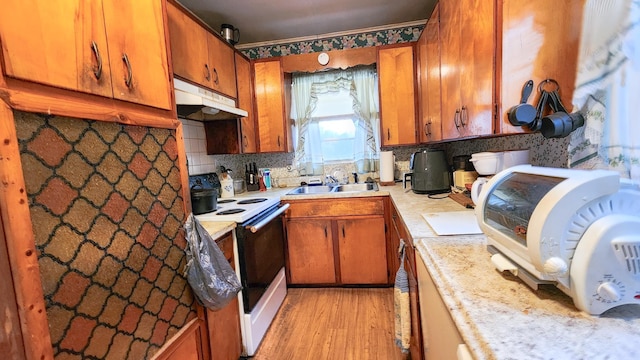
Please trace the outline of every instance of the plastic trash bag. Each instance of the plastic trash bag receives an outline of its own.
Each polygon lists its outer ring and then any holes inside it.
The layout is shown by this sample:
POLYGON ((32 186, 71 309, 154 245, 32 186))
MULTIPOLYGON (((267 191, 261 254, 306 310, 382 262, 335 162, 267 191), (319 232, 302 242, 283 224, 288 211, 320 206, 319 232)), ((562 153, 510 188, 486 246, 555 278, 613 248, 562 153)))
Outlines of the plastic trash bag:
POLYGON ((187 259, 184 274, 198 300, 206 307, 212 310, 217 310, 222 308, 234 298, 242 288, 236 274, 219 248, 209 234, 194 216, 190 214, 185 224, 187 245, 185 251, 187 259))

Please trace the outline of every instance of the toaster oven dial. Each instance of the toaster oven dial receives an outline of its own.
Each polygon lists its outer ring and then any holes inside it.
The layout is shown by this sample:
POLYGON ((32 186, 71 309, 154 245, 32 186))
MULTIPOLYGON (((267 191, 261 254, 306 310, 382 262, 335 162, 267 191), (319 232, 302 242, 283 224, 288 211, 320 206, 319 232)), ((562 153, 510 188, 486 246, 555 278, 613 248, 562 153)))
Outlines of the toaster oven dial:
POLYGON ((606 302, 616 302, 622 299, 623 295, 623 291, 616 282, 607 281, 599 285, 597 289, 597 293, 601 301, 606 302))
POLYGON ((543 263, 543 268, 546 273, 550 275, 558 277, 566 275, 569 269, 567 263, 562 259, 558 257, 551 257, 543 263))

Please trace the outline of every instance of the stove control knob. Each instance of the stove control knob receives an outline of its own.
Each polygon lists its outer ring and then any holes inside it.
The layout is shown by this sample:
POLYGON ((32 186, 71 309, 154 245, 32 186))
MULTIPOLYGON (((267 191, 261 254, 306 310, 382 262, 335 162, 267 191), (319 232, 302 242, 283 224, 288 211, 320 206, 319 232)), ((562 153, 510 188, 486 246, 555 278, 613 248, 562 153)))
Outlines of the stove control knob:
POLYGON ((604 282, 598 286, 597 290, 597 294, 605 301, 611 302, 615 302, 620 300, 622 296, 620 290, 616 284, 611 282, 604 282))
POLYGON ((566 274, 568 270, 568 266, 566 262, 562 259, 558 257, 551 257, 543 263, 543 268, 546 273, 552 276, 560 277, 566 274))

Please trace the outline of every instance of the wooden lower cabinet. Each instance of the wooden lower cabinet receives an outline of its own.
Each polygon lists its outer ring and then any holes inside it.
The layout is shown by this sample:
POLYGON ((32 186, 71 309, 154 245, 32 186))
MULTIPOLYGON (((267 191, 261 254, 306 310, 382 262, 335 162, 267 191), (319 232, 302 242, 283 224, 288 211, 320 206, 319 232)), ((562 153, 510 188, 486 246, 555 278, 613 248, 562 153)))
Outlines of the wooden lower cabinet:
MULTIPOLYGON (((410 354, 411 359, 423 359, 423 341, 420 308, 419 309, 418 278, 416 270, 416 257, 415 250, 413 246, 413 242, 397 211, 392 204, 391 209, 392 228, 390 236, 392 244, 399 244, 402 240, 405 245, 405 255, 404 266, 408 276, 411 321, 410 354)), ((393 252, 397 254, 397 247, 393 252)))
POLYGON ((385 284, 388 280, 387 255, 384 216, 370 218, 337 220, 336 223, 338 228, 340 265, 340 278, 342 284, 385 284))
MULTIPOLYGON (((209 337, 210 352, 212 360, 234 360, 239 358, 242 352, 242 343, 240 325, 240 312, 238 299, 236 298, 225 307, 217 311, 207 310, 206 314, 209 337)), ((234 270, 233 237, 230 233, 215 241, 221 249, 231 266, 234 270)))
POLYGON ((383 200, 369 198, 360 200, 352 198, 348 200, 331 199, 300 201, 292 201, 287 217, 286 227, 287 235, 287 269, 288 283, 298 285, 384 285, 389 283, 389 275, 387 257, 387 240, 383 200))
POLYGON ((311 220, 307 219, 301 220, 293 220, 287 221, 287 230, 290 283, 301 284, 327 284, 336 283, 333 240, 332 237, 331 220, 311 220))

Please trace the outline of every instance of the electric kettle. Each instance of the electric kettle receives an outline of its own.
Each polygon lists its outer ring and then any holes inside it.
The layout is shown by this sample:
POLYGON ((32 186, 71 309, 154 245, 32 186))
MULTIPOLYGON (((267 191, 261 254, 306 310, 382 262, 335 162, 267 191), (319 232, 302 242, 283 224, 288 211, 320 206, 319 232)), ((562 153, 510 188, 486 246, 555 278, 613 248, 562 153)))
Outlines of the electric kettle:
POLYGON ((237 44, 239 41, 240 31, 232 25, 230 24, 222 24, 221 27, 221 36, 228 42, 233 45, 237 44))

